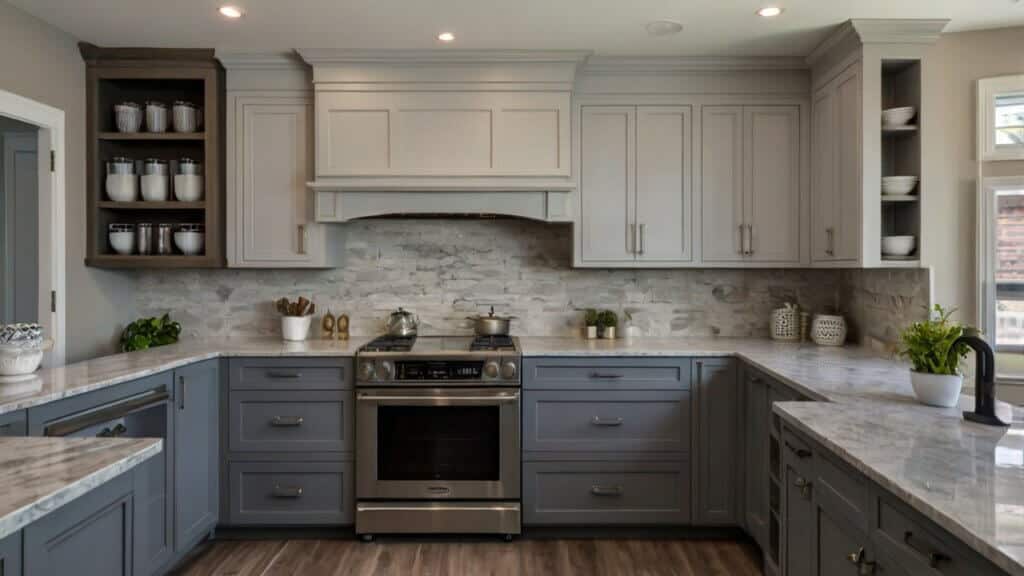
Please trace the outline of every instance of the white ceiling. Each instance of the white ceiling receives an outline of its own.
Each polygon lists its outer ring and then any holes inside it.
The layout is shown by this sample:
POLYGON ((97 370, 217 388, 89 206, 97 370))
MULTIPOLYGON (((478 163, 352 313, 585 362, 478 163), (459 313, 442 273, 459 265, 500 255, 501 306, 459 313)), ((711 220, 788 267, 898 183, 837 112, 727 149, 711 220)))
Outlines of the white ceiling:
POLYGON ((276 50, 300 47, 384 49, 438 48, 437 32, 454 31, 457 40, 448 46, 459 49, 577 49, 617 55, 806 55, 835 25, 850 18, 951 18, 947 31, 1024 25, 1024 0, 223 0, 243 7, 246 13, 242 20, 228 21, 217 14, 218 0, 12 0, 10 2, 83 40, 105 46, 146 46, 276 50), (644 27, 650 20, 673 19, 683 23, 683 32, 673 37, 648 37, 644 27), (768 20, 755 15, 756 9, 775 2, 786 9, 782 16, 768 20))

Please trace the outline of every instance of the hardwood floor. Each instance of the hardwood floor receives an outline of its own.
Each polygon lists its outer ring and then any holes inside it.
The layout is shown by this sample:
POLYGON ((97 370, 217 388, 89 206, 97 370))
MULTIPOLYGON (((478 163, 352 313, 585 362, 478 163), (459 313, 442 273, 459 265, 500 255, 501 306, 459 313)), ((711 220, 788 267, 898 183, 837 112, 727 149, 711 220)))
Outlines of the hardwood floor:
POLYGON ((182 576, 284 576, 288 575, 323 576, 397 575, 420 576, 469 575, 473 576, 606 575, 670 576, 761 575, 758 553, 751 544, 730 540, 517 540, 510 543, 485 541, 449 542, 387 540, 369 543, 346 539, 342 540, 275 540, 221 541, 208 544, 175 574, 182 576))

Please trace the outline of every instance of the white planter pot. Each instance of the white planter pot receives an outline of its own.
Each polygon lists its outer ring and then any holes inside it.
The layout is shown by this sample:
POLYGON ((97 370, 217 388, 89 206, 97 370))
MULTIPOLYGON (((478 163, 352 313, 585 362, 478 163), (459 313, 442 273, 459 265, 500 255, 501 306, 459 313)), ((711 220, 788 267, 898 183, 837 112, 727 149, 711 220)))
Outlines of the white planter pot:
POLYGON ((597 326, 585 326, 585 334, 587 339, 597 339, 598 335, 598 331, 597 326))
POLYGON ((923 404, 940 407, 953 407, 957 406, 964 378, 960 375, 946 375, 923 373, 911 371, 911 382, 917 399, 923 404))
POLYGON ((281 316, 282 335, 283 339, 289 341, 304 341, 307 337, 311 322, 311 316, 303 316, 299 317, 291 316, 281 316))

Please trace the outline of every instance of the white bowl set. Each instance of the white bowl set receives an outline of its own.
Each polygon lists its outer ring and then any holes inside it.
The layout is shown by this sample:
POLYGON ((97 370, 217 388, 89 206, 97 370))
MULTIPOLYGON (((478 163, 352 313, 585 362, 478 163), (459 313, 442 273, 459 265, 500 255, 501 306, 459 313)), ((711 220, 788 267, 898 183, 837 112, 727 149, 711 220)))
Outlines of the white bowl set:
MULTIPOLYGON (((907 257, 913 254, 916 249, 916 237, 912 235, 892 235, 881 237, 881 252, 883 256, 896 257, 907 257)), ((907 196, 915 194, 919 180, 918 176, 886 176, 881 179, 881 192, 883 196, 907 196)), ((894 128, 905 127, 916 115, 916 110, 913 106, 886 109, 882 111, 882 125, 886 128, 894 128)))
MULTIPOLYGON (((205 245, 204 225, 200 224, 179 224, 174 227, 173 240, 175 247, 185 256, 199 255, 203 253, 205 245)), ((137 231, 136 225, 128 223, 113 223, 108 226, 108 239, 112 250, 118 255, 131 255, 137 253, 139 242, 138 234, 144 233, 141 230, 137 231)), ((143 242, 152 249, 154 238, 146 238, 143 242)), ((151 225, 145 228, 145 233, 153 234, 153 227, 151 225)), ((167 252, 161 254, 170 254, 169 248, 167 252)), ((173 226, 168 224, 163 226, 173 226)))

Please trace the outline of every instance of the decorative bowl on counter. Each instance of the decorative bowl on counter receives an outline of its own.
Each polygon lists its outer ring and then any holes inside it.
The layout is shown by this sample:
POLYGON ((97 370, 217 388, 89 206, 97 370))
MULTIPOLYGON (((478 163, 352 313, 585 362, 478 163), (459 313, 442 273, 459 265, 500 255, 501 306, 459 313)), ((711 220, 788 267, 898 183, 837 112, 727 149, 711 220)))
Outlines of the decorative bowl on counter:
POLYGON ((844 317, 839 315, 817 314, 813 318, 811 328, 811 337, 812 341, 821 346, 841 346, 845 344, 848 331, 847 324, 844 317))
POLYGON ((38 368, 41 363, 44 352, 52 347, 54 341, 42 338, 42 328, 39 324, 31 323, 8 324, 0 327, 0 382, 10 382, 29 378, 38 368))

